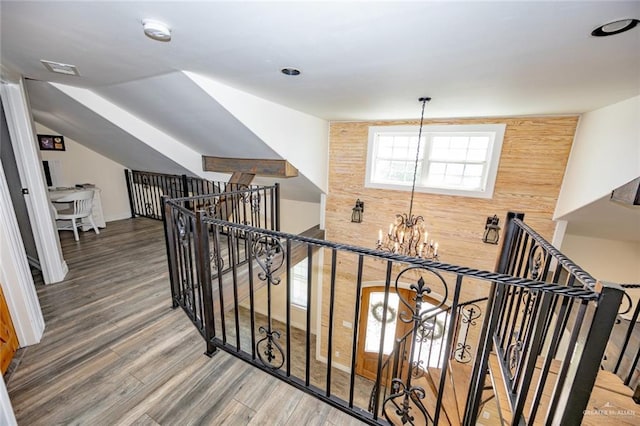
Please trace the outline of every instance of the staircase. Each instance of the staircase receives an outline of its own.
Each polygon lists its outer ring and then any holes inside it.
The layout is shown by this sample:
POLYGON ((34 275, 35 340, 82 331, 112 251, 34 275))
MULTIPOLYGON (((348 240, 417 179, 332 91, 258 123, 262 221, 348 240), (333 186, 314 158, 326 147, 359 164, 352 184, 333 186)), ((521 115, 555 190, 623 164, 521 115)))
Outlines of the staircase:
MULTIPOLYGON (((595 383, 583 418, 582 425, 589 425, 600 426, 608 424, 625 425, 638 425, 638 416, 626 414, 640 411, 632 398, 633 391, 624 385, 621 379, 611 372, 600 370, 597 375, 595 383)), ((561 370, 562 364, 559 360, 551 360, 548 373, 540 399, 534 406, 533 401, 534 395, 540 379, 540 375, 543 370, 545 362, 545 358, 539 357, 537 361, 535 370, 524 407, 524 420, 527 425, 544 425, 544 416, 549 406, 554 386, 561 370)), ((498 405, 498 413, 502 422, 509 425, 513 420, 512 404, 510 400, 509 391, 504 384, 508 382, 505 377, 496 353, 491 353, 489 363, 489 374, 498 405)))

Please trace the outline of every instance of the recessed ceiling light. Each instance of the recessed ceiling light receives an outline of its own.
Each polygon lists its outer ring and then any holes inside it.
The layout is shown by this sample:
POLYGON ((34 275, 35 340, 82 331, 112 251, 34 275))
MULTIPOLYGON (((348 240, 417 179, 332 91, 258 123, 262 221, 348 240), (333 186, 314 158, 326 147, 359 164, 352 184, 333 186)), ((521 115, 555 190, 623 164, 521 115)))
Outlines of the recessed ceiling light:
POLYGON ((78 68, 74 65, 66 64, 52 61, 44 60, 39 61, 50 71, 56 73, 68 75, 72 75, 79 76, 78 68))
POLYGON ((286 67, 282 69, 281 68, 281 72, 286 75, 291 76, 297 76, 301 74, 301 71, 298 69, 291 67, 286 67))
POLYGON ((142 22, 145 35, 152 39, 159 41, 166 42, 171 41, 171 31, 169 27, 165 24, 161 22, 157 21, 149 20, 145 19, 142 22))
POLYGON ((637 26, 640 21, 637 19, 628 18, 630 19, 623 19, 610 22, 599 27, 593 30, 591 33, 592 36, 599 37, 609 36, 621 33, 629 30, 637 26))

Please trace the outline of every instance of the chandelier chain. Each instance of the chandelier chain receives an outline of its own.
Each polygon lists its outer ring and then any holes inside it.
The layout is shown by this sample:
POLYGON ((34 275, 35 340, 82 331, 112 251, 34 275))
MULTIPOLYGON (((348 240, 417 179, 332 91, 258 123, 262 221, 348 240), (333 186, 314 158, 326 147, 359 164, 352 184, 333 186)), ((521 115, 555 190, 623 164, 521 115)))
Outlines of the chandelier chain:
POLYGON ((423 97, 418 100, 422 102, 422 107, 418 138, 417 145, 416 156, 415 160, 413 177, 411 194, 410 203, 409 213, 409 217, 412 217, 412 212, 414 197, 416 180, 420 149, 421 136, 423 127, 424 118, 424 114, 426 103, 432 99, 428 97, 423 97))

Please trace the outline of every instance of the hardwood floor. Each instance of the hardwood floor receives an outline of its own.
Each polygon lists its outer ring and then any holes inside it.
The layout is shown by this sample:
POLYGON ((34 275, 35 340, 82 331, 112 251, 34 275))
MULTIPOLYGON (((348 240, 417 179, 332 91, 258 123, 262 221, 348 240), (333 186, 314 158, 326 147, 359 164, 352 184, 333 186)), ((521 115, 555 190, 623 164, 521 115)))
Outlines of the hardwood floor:
POLYGON ((163 234, 160 221, 140 218, 109 223, 99 236, 91 232, 82 233, 77 243, 70 232, 61 232, 62 246, 70 271, 65 282, 37 287, 47 329, 40 344, 24 349, 23 359, 6 384, 19 425, 44 425, 67 424, 104 425, 122 424, 153 425, 213 424, 299 425, 303 424, 336 425, 362 424, 355 419, 319 401, 225 353, 219 353, 211 359, 203 355, 204 342, 184 313, 171 307, 163 234))

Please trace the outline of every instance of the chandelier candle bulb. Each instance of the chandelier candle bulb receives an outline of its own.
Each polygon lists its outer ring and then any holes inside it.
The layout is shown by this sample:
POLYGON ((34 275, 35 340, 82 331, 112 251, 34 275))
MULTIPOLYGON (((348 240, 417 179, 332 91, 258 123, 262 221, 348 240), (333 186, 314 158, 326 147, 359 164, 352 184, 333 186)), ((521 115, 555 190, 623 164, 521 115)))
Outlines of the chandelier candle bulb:
POLYGON ((382 242, 382 229, 380 229, 378 235, 378 247, 382 242))

